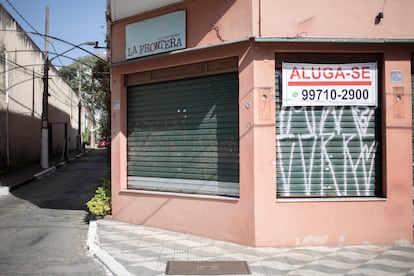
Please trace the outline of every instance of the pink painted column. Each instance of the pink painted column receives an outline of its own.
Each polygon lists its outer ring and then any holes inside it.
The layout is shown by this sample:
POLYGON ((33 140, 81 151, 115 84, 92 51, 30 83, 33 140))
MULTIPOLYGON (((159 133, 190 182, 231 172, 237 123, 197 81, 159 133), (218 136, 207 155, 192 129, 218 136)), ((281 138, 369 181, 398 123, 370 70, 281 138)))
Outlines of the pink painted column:
POLYGON ((385 194, 389 203, 386 209, 384 210, 387 221, 387 225, 394 236, 406 236, 412 240, 412 147, 412 123, 411 118, 412 114, 411 75, 411 57, 409 52, 387 51, 384 54, 384 77, 385 101, 383 109, 385 113, 384 153, 384 169, 386 170, 385 179, 385 194), (402 78, 400 80, 391 78, 392 74, 401 74, 402 78))

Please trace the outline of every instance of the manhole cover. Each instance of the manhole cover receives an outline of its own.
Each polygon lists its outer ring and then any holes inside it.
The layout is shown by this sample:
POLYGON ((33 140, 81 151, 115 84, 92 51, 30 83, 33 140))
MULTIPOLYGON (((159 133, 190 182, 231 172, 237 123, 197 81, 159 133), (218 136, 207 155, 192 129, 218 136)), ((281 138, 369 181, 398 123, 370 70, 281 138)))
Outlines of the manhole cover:
POLYGON ((249 267, 245 261, 168 261, 166 268, 166 274, 169 275, 221 275, 244 274, 250 274, 249 267))

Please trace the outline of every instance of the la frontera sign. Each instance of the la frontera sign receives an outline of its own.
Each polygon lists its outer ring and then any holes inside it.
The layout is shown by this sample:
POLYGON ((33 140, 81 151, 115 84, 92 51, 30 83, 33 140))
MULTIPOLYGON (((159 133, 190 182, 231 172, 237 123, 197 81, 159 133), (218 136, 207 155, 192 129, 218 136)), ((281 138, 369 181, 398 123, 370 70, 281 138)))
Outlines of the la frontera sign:
POLYGON ((148 56, 172 51, 186 48, 186 12, 182 10, 142 21, 126 25, 126 52, 125 50, 126 59, 130 59, 148 56))

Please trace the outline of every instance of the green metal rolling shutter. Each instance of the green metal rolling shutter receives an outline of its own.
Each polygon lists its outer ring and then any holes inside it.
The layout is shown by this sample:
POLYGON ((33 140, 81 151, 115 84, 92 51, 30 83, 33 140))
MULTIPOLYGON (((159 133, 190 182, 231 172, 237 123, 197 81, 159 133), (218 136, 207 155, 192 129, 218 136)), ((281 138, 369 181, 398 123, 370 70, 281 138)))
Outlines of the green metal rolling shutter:
POLYGON ((276 144, 277 164, 276 169, 277 197, 316 197, 371 196, 380 195, 380 187, 377 183, 378 170, 380 162, 380 142, 378 133, 380 129, 378 108, 370 107, 351 107, 347 106, 329 107, 281 107, 281 72, 277 69, 276 74, 276 144))
POLYGON ((128 107, 127 119, 128 139, 128 188, 178 192, 235 196, 239 196, 239 171, 238 72, 224 74, 128 87, 127 95, 128 107))

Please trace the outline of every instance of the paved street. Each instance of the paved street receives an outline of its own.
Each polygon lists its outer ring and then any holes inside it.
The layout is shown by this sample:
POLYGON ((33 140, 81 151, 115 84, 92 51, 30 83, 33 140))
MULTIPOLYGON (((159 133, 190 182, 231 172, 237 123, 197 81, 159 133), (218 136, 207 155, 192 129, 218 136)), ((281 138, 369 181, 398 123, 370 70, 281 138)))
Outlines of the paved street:
POLYGON ((7 184, 22 181, 28 184, 19 187, 9 195, 0 196, 0 275, 108 275, 109 273, 97 260, 102 261, 113 274, 122 276, 133 275, 165 275, 167 261, 246 261, 253 275, 263 276, 280 275, 414 275, 414 245, 406 241, 401 241, 397 244, 389 245, 373 245, 322 247, 273 247, 255 248, 208 239, 183 233, 179 233, 116 221, 108 217, 88 225, 88 214, 84 204, 93 196, 95 189, 106 170, 106 150, 94 150, 67 164, 52 170, 50 175, 44 175, 41 179, 27 182, 36 170, 28 168, 16 175, 2 176, 0 180, 7 184), (88 229, 95 228, 95 233, 89 243, 92 249, 89 253, 86 247, 88 236, 88 229))
POLYGON ((86 244, 88 229, 88 215, 85 204, 93 195, 96 187, 100 182, 100 178, 106 173, 106 150, 93 150, 80 158, 60 168, 53 173, 18 188, 9 195, 0 197, 0 275, 9 275, 23 274, 32 275, 108 275, 103 267, 93 256, 89 256, 86 244))

